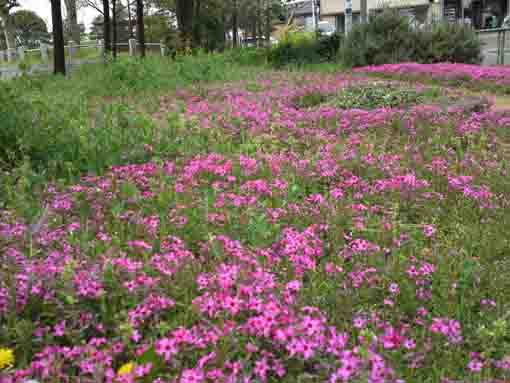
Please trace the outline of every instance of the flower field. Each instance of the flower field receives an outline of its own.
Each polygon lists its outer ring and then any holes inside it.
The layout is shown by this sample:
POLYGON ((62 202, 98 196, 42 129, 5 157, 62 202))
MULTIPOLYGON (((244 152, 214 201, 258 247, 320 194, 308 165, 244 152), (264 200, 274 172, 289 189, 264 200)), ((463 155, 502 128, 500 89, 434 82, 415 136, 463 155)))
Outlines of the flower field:
POLYGON ((73 185, 49 184, 39 195, 38 210, 13 205, 0 212, 0 382, 155 382, 159 383, 354 382, 502 382, 510 380, 510 111, 495 110, 484 100, 467 107, 461 90, 346 75, 281 73, 262 74, 260 79, 178 91, 160 99, 160 111, 153 115, 173 149, 167 156, 156 153, 157 142, 145 143, 151 162, 114 166, 102 175, 85 175, 73 185), (379 89, 393 89, 391 101, 379 89))
POLYGON ((455 80, 464 82, 472 86, 479 87, 486 90, 490 90, 490 87, 497 88, 502 86, 506 87, 506 93, 510 93, 509 89, 510 83, 510 68, 507 66, 482 67, 477 65, 444 63, 434 64, 403 63, 399 64, 390 64, 360 68, 356 69, 357 72, 364 73, 373 73, 394 76, 426 77, 439 80, 455 80))

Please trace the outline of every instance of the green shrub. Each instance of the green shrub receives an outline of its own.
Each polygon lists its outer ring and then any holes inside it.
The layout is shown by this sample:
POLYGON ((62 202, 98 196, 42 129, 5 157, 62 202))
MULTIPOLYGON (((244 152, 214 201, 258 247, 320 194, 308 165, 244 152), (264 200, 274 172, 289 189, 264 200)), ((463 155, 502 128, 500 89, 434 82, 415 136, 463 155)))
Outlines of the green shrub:
POLYGON ((375 65, 389 63, 393 63, 412 60, 412 45, 414 37, 414 33, 406 18, 399 15, 398 11, 394 10, 386 10, 371 19, 369 23, 355 25, 344 41, 342 52, 342 58, 345 65, 350 66, 360 66, 375 65))
POLYGON ((318 43, 318 52, 320 56, 328 61, 333 61, 337 57, 340 47, 343 43, 343 35, 339 33, 335 33, 329 36, 319 36, 318 43))
POLYGON ((369 23, 356 25, 345 40, 341 54, 343 62, 346 66, 362 66, 404 62, 432 63, 443 62, 450 62, 475 64, 481 62, 481 43, 473 29, 462 25, 442 23, 432 25, 426 29, 413 29, 409 23, 407 18, 399 14, 397 10, 386 9, 380 14, 372 18, 369 23))
POLYGON ((307 63, 315 63, 320 62, 320 57, 317 50, 316 36, 312 33, 295 32, 297 33, 291 33, 284 37, 276 46, 272 47, 269 53, 268 60, 274 67, 282 67, 286 65, 301 65, 307 63))
POLYGON ((478 64, 482 61, 481 46, 481 42, 473 29, 463 25, 444 23, 434 24, 430 29, 417 32, 414 47, 414 61, 422 63, 429 63, 450 62, 459 63, 478 64))
POLYGON ((336 58, 341 42, 341 36, 337 34, 330 36, 320 36, 315 33, 303 32, 289 33, 283 37, 279 44, 271 48, 268 56, 268 60, 273 66, 278 68, 288 65, 294 65, 301 66, 307 64, 313 64, 321 62, 330 61, 336 58))
POLYGON ((21 154, 19 149, 20 141, 20 133, 24 126, 29 126, 32 120, 30 104, 25 101, 21 96, 19 89, 7 82, 2 82, 0 89, 0 121, 2 121, 0 132, 0 166, 8 166, 20 160, 21 154))

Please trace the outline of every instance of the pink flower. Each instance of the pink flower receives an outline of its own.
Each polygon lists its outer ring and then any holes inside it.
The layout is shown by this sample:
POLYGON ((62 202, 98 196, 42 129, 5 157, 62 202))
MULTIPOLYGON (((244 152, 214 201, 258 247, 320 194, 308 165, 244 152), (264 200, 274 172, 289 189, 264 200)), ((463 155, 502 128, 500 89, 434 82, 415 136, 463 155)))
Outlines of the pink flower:
POLYGON ((468 369, 472 372, 477 373, 481 371, 484 366, 483 362, 482 362, 479 360, 471 360, 468 364, 468 369))
POLYGON ((178 353, 178 349, 176 343, 173 339, 168 338, 164 338, 158 341, 157 341, 155 346, 155 350, 157 354, 164 357, 164 358, 167 362, 171 360, 172 356, 176 355, 178 353))
POLYGON ((423 231, 424 235, 428 238, 432 237, 434 236, 436 232, 436 228, 434 226, 430 225, 425 225, 423 231))
POLYGON ((399 285, 396 283, 391 283, 388 289, 390 293, 394 295, 398 295, 400 291, 399 285))

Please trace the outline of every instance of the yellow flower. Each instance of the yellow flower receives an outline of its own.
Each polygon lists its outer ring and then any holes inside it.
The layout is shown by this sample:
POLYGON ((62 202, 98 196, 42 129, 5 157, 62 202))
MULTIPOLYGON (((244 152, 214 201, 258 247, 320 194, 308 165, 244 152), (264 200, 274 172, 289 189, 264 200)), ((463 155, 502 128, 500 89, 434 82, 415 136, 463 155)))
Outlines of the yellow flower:
POLYGON ((13 350, 8 348, 0 348, 0 370, 5 368, 12 367, 14 364, 15 359, 13 350))
POLYGON ((119 368, 117 373, 118 373, 119 376, 127 375, 132 373, 134 369, 135 365, 133 362, 129 362, 127 363, 126 363, 119 368))

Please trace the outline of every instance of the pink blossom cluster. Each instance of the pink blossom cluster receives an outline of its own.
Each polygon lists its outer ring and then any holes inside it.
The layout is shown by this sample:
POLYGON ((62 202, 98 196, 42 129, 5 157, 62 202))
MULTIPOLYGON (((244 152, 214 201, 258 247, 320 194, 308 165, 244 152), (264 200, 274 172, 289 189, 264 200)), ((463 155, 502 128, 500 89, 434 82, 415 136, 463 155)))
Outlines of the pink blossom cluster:
POLYGON ((355 69, 355 72, 364 73, 375 73, 404 76, 429 76, 434 78, 450 80, 465 80, 494 82, 499 84, 510 85, 510 68, 507 66, 482 66, 465 64, 453 63, 423 64, 413 63, 401 63, 397 64, 389 64, 359 68, 355 69))
POLYGON ((493 271, 506 268, 509 197, 508 112, 490 110, 474 113, 428 105, 394 109, 342 110, 328 105, 305 109, 295 106, 295 98, 314 91, 328 96, 357 82, 356 77, 311 75, 296 79, 279 74, 259 81, 264 91, 252 92, 240 84, 211 89, 208 98, 182 93, 190 132, 207 143, 208 150, 185 150, 171 158, 113 167, 101 175, 87 176, 67 187, 49 185, 40 197, 41 213, 34 217, 13 205, 0 212, 0 347, 13 347, 17 359, 14 367, 0 371, 0 383, 21 383, 31 379, 46 382, 250 383, 284 381, 399 383, 405 382, 507 379, 510 366, 505 328, 509 302, 503 278, 493 271))

